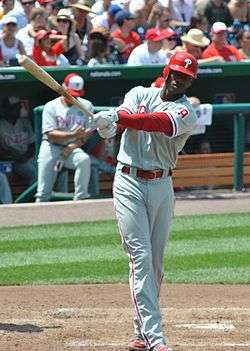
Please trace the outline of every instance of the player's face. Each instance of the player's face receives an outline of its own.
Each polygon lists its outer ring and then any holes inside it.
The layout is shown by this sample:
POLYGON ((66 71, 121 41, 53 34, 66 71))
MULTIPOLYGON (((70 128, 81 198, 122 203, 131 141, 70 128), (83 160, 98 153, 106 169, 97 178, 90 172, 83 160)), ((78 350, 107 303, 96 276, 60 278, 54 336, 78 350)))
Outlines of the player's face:
POLYGON ((191 76, 187 75, 177 71, 173 71, 171 70, 166 81, 166 87, 169 92, 174 95, 177 95, 182 94, 192 85, 193 79, 191 76))

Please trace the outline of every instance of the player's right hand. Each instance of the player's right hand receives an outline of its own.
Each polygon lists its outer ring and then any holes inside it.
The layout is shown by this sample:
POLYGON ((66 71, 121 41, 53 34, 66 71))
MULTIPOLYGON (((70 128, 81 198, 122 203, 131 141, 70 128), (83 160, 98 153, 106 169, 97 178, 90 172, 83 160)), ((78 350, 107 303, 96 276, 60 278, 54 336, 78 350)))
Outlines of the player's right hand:
POLYGON ((74 130, 73 128, 72 135, 74 139, 75 137, 78 141, 78 139, 82 139, 85 138, 86 134, 86 129, 81 126, 76 127, 74 130))

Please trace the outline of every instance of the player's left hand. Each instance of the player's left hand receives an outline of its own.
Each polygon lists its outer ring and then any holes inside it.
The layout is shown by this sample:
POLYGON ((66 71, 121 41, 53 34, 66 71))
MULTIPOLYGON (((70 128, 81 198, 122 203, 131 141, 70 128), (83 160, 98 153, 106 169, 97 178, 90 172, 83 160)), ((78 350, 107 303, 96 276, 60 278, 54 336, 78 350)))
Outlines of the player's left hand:
POLYGON ((63 148, 63 155, 66 159, 68 157, 71 152, 75 149, 79 147, 76 143, 71 143, 69 144, 63 148))
POLYGON ((106 111, 102 111, 95 114, 94 115, 94 123, 97 128, 102 129, 106 128, 107 127, 114 122, 117 122, 118 120, 118 116, 117 112, 113 109, 112 110, 106 111))

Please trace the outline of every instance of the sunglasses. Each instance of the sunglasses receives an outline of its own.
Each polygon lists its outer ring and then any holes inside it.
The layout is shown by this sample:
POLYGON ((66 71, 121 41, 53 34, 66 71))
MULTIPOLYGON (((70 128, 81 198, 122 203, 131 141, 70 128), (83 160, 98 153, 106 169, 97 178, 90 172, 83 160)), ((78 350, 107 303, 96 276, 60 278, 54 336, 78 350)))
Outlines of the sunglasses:
POLYGON ((170 41, 177 41, 177 37, 171 37, 167 39, 170 41))
POLYGON ((29 1, 27 2, 22 2, 20 3, 24 6, 33 5, 35 4, 35 1, 29 1))
POLYGON ((65 19, 61 18, 60 20, 60 18, 56 20, 58 21, 56 22, 61 23, 68 23, 71 22, 67 19, 65 19))
POLYGON ((10 22, 5 25, 9 26, 16 26, 18 25, 14 22, 10 22))

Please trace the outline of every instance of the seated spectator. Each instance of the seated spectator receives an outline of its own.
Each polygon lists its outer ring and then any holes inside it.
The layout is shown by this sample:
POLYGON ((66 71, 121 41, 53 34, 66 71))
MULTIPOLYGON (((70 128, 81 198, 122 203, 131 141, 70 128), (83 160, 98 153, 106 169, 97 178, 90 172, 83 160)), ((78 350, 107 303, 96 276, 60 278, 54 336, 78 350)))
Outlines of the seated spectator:
POLYGON ((202 58, 205 59, 213 57, 220 56, 226 61, 230 62, 241 61, 242 57, 240 53, 236 48, 231 45, 227 45, 227 31, 228 33, 227 27, 225 23, 219 22, 215 22, 212 27, 211 30, 212 41, 210 45, 204 50, 202 54, 202 58))
POLYGON ((222 0, 209 0, 206 6, 204 11, 204 15, 207 20, 208 24, 208 30, 210 31, 211 28, 214 22, 222 22, 229 26, 232 24, 233 20, 226 1, 222 0))
POLYGON ((48 13, 45 8, 42 7, 32 8, 30 15, 30 22, 24 27, 17 32, 17 37, 23 44, 27 55, 32 56, 32 50, 37 32, 42 29, 47 30, 48 30, 48 13))
MULTIPOLYGON (((18 1, 16 1, 15 5, 13 9, 14 10, 9 11, 7 15, 6 16, 14 17, 16 18, 17 28, 18 30, 24 27, 28 24, 29 20, 29 17, 32 9, 35 8, 36 1, 34 0, 20 0, 20 2, 18 1)), ((2 27, 2 25, 0 22, 0 27, 2 27)), ((5 17, 4 15, 3 20, 5 17)))
POLYGON ((240 48, 239 51, 242 57, 242 60, 245 61, 250 61, 250 31, 242 31, 238 34, 237 39, 240 44, 240 48))
POLYGON ((230 0, 228 3, 228 7, 231 15, 233 19, 237 19, 242 24, 249 24, 250 22, 250 2, 247 0, 230 0))
POLYGON ((134 31, 133 30, 135 24, 134 19, 134 17, 130 12, 123 10, 117 13, 115 17, 116 22, 118 26, 118 29, 112 32, 111 36, 121 43, 122 46, 123 44, 123 48, 121 52, 123 59, 124 63, 128 62, 127 61, 129 56, 135 47, 137 47, 141 42, 140 36, 134 31))
POLYGON ((117 29, 117 24, 115 20, 115 16, 118 12, 122 10, 122 7, 116 4, 111 4, 108 9, 108 10, 103 12, 102 14, 95 16, 92 20, 92 24, 95 29, 95 27, 99 27, 101 26, 106 28, 111 32, 117 29))
MULTIPOLYGON (((88 188, 90 176, 90 171, 91 163, 89 155, 81 149, 89 137, 93 132, 89 123, 88 117, 81 111, 75 107, 65 98, 61 96, 45 104, 42 117, 42 141, 38 157, 38 185, 36 197, 36 202, 40 202, 49 201, 53 187, 59 171, 64 167, 75 171, 74 180, 75 189, 74 196, 74 200, 84 199, 89 197, 88 188)), ((84 95, 84 80, 77 74, 71 73, 66 76, 64 80, 64 86, 71 95, 79 99, 88 111, 93 111, 93 106, 91 102, 80 97, 84 95)))
POLYGON ((55 39, 64 40, 66 41, 65 49, 63 54, 71 65, 80 65, 85 64, 85 53, 82 47, 80 38, 76 31, 76 25, 73 14, 69 8, 62 9, 58 11, 56 19, 57 34, 50 37, 55 39))
POLYGON ((0 204, 9 204, 13 202, 12 197, 12 195, 8 180, 7 176, 1 170, 0 173, 0 204))
POLYGON ((205 48, 209 45, 210 41, 204 34, 201 30, 194 28, 193 28, 188 31, 188 33, 184 34, 181 38, 183 45, 175 48, 174 52, 179 51, 184 51, 189 53, 193 55, 198 61, 198 63, 223 62, 225 60, 220 56, 216 56, 203 59, 202 57, 202 53, 205 48))
POLYGON ((108 64, 108 54, 109 56, 108 47, 108 42, 100 39, 94 39, 90 41, 90 52, 89 56, 90 60, 89 59, 88 66, 90 67, 108 64))
POLYGON ((17 97, 11 96, 3 99, 2 104, 0 123, 0 159, 3 160, 13 161, 13 172, 23 177, 27 185, 31 185, 36 179, 36 169, 34 157, 35 155, 35 138, 31 124, 27 117, 22 117, 21 114, 22 108, 20 99, 17 97))
POLYGON ((91 14, 91 16, 100 15, 107 11, 108 11, 109 8, 111 4, 111 0, 99 0, 95 1, 91 8, 93 14, 91 14))
POLYGON ((1 66, 16 66, 20 64, 18 64, 17 55, 20 54, 26 54, 26 52, 22 43, 19 39, 16 38, 17 22, 15 18, 16 17, 9 17, 7 16, 3 21, 4 25, 3 26, 3 32, 0 38, 0 58, 1 66))
POLYGON ((148 23, 148 17, 147 12, 145 6, 139 4, 137 7, 134 7, 133 12, 131 12, 135 18, 135 25, 133 29, 140 37, 140 38, 143 43, 145 36, 145 34, 148 28, 150 28, 150 26, 148 23))
POLYGON ((12 10, 13 10, 14 6, 14 0, 2 0, 1 4, 1 8, 0 19, 1 19, 6 15, 12 10))
POLYGON ((162 31, 156 28, 152 28, 147 30, 145 37, 145 42, 134 49, 130 55, 127 64, 131 66, 134 65, 162 64, 166 64, 166 63, 170 56, 166 51, 161 50, 163 42, 163 40, 173 35, 172 30, 167 29, 162 31))
POLYGON ((170 10, 171 24, 173 28, 177 27, 181 27, 184 28, 190 25, 190 23, 191 19, 194 14, 194 0, 172 0, 171 3, 170 10))
POLYGON ((76 21, 76 32, 79 36, 85 52, 86 54, 88 47, 88 38, 89 34, 93 27, 90 16, 88 15, 93 12, 92 11, 87 0, 79 0, 75 2, 70 4, 71 9, 72 8, 75 21, 76 21))
POLYGON ((123 46, 119 41, 114 38, 112 38, 109 31, 104 27, 95 27, 97 28, 93 28, 89 35, 89 52, 88 57, 92 57, 90 53, 91 52, 92 42, 94 40, 103 41, 103 45, 108 47, 106 59, 108 64, 121 64, 123 63, 123 59, 121 53, 123 46))
POLYGON ((36 33, 35 42, 32 51, 32 57, 37 64, 41 66, 54 66, 63 65, 68 63, 67 59, 62 55, 65 51, 67 47, 67 39, 65 38, 53 44, 50 37, 51 32, 45 30, 41 30, 36 33))

